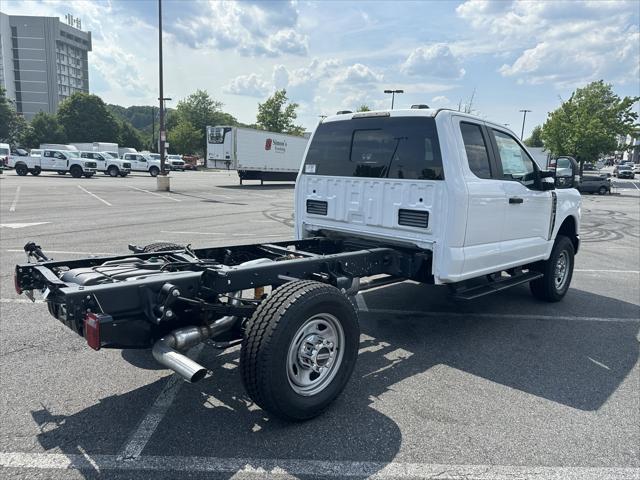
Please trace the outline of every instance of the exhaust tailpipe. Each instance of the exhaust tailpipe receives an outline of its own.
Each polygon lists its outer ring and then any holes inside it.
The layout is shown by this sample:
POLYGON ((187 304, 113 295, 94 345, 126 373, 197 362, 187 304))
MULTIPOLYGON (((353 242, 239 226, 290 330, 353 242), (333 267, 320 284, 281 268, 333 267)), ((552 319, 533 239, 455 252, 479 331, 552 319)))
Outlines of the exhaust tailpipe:
MULTIPOLYGON (((232 328, 237 320, 236 316, 225 316, 206 326, 192 326, 175 330, 156 342, 152 349, 153 357, 162 365, 176 372, 186 380, 192 383, 202 380, 206 375, 208 369, 179 352, 184 352, 209 338, 214 337, 232 328)), ((270 262, 273 260, 262 258, 243 263, 235 268, 241 268, 270 262)), ((230 303, 237 306, 241 305, 240 299, 242 292, 238 291, 230 295, 230 303)))

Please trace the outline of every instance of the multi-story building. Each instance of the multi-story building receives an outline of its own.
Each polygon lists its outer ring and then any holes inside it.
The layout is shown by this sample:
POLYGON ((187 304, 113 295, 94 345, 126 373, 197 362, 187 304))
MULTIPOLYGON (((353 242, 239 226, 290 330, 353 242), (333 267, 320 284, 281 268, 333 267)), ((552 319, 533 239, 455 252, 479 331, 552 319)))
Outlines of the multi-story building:
POLYGON ((17 16, 7 15, 0 12, 0 84, 6 91, 7 97, 16 105, 16 110, 29 120, 39 111, 55 113, 59 103, 74 92, 89 92, 88 53, 92 49, 91 32, 86 32, 62 22, 56 17, 17 16))

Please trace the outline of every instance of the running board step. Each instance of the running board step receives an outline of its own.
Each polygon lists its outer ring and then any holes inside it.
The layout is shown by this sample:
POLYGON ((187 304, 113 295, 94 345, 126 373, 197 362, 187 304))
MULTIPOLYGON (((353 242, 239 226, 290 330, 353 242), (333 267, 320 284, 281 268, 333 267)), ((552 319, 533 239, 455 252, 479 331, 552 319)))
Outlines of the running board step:
POLYGON ((460 300, 471 300, 483 296, 510 288, 517 285, 523 284, 542 277, 542 273, 534 271, 530 271, 528 272, 494 281, 490 283, 481 285, 474 287, 459 290, 453 294, 453 298, 460 300))

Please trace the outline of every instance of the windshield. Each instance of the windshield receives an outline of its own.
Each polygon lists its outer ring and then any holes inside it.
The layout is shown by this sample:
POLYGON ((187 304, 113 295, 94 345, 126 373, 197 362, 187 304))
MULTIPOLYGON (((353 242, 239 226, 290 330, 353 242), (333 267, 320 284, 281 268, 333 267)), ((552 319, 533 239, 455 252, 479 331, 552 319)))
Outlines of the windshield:
POLYGON ((148 158, 150 158, 155 160, 159 160, 160 158, 160 154, 146 154, 145 156, 148 158))
POLYGON ((71 150, 63 152, 69 157, 72 158, 78 158, 80 157, 80 153, 76 151, 69 151, 71 150))
POLYGON ((117 159, 119 158, 117 153, 115 152, 102 152, 102 153, 105 157, 109 157, 117 159))
POLYGON ((385 118, 363 118, 325 123, 319 126, 309 147, 305 162, 304 173, 321 175, 408 179, 444 179, 440 149, 434 119, 426 117, 387 117, 385 118))

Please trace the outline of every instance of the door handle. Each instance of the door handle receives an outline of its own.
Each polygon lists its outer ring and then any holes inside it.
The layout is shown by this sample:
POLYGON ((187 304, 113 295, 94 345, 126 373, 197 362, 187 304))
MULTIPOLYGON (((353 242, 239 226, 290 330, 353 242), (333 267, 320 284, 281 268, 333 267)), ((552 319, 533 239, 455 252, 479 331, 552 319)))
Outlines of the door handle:
POLYGON ((523 198, 517 197, 510 197, 509 200, 509 204, 522 204, 523 202, 523 198))

